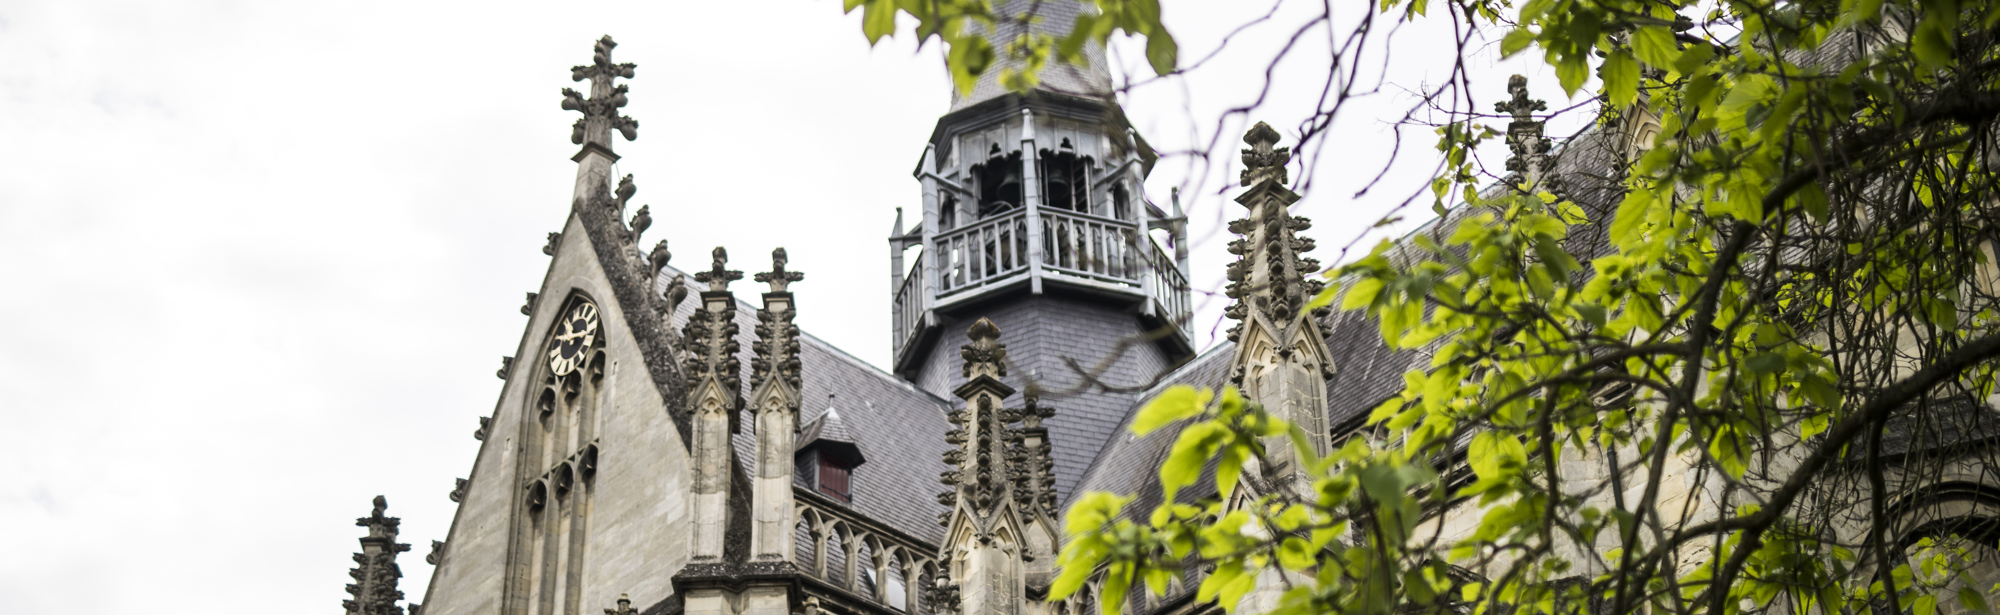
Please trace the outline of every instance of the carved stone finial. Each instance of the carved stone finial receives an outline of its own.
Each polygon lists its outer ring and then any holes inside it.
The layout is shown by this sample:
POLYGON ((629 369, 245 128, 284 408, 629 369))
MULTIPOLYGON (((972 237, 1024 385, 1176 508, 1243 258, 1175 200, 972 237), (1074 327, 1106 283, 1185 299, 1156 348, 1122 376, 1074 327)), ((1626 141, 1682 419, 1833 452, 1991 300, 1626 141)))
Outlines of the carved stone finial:
POLYGON ((652 218, 649 211, 649 205, 642 205, 633 217, 630 223, 630 237, 632 242, 636 244, 642 235, 650 226, 652 222, 652 218))
POLYGON ((545 245, 542 249, 545 255, 553 256, 558 248, 562 234, 559 232, 551 232, 547 234, 547 240, 545 245))
POLYGON ((1502 180, 1511 187, 1533 182, 1560 194, 1560 187, 1554 184, 1553 161, 1546 155, 1553 150, 1553 142, 1544 136, 1544 123, 1534 119, 1533 113, 1547 109, 1545 101, 1529 98, 1526 78, 1521 75, 1512 75, 1508 83, 1509 99, 1495 104, 1496 112, 1511 116, 1506 138, 1511 153, 1504 166, 1510 173, 1502 180))
POLYGON ((374 499, 370 516, 357 519, 356 526, 368 528, 368 535, 360 539, 362 550, 351 557, 357 566, 350 571, 350 576, 358 582, 345 586, 352 599, 342 601, 347 615, 403 615, 403 609, 395 604, 405 596, 396 587, 401 574, 394 561, 398 553, 410 551, 410 545, 396 542, 400 519, 386 516, 386 497, 377 495, 374 499))
POLYGON ((626 204, 636 193, 636 187, 631 174, 625 174, 620 180, 614 192, 616 199, 615 204, 617 212, 623 212, 626 208, 626 204))
POLYGON ((592 143, 610 150, 610 132, 615 129, 628 141, 635 140, 638 123, 633 119, 618 114, 617 109, 626 106, 628 87, 622 84, 613 85, 613 80, 617 78, 631 79, 636 65, 629 63, 614 64, 611 59, 612 50, 617 44, 607 35, 594 44, 593 65, 572 67, 572 81, 591 80, 590 95, 587 99, 580 93, 568 88, 563 89, 562 109, 582 112, 585 116, 574 123, 571 137, 574 144, 592 143))
POLYGON ((1242 159, 1247 167, 1241 172, 1240 181, 1242 186, 1250 186, 1261 179, 1273 179, 1280 185, 1288 183, 1288 171, 1286 165, 1290 158, 1289 148, 1273 148, 1281 138, 1278 132, 1267 124, 1260 121, 1247 132, 1243 140, 1253 148, 1242 150, 1242 159))
POLYGON ((777 293, 786 292, 790 282, 802 281, 804 275, 802 272, 788 271, 786 267, 788 260, 786 251, 782 246, 774 250, 772 254, 773 264, 773 271, 754 274, 753 281, 770 284, 771 292, 777 293))
POLYGON ((743 272, 726 268, 728 258, 726 249, 722 247, 715 247, 712 252, 712 270, 695 273, 695 281, 708 284, 710 292, 717 292, 726 291, 729 283, 743 278, 743 272))
POLYGON ((961 353, 964 364, 962 370, 964 377, 969 379, 982 375, 998 378, 1006 377, 1006 346, 997 341, 1000 332, 997 326, 990 319, 982 317, 969 328, 967 336, 973 343, 961 346, 961 353))
POLYGON ((668 248, 668 242, 664 239, 659 241, 651 252, 648 259, 652 269, 652 277, 657 278, 658 274, 665 268, 671 259, 672 255, 668 248))
MULTIPOLYGON (((1228 251, 1240 258, 1228 265, 1226 295, 1234 300, 1224 315, 1239 322, 1229 330, 1228 339, 1237 342, 1229 381, 1274 414, 1304 428, 1316 446, 1324 445, 1325 380, 1332 367, 1318 323, 1319 311, 1304 308, 1325 286, 1317 274, 1321 264, 1301 255, 1315 248, 1314 241, 1299 234, 1310 228, 1310 220, 1289 214, 1289 207, 1301 197, 1280 183, 1245 181, 1251 187, 1235 199, 1248 210, 1245 218, 1229 222, 1229 231, 1241 236, 1227 244, 1228 251)), ((1266 443, 1262 469, 1272 478, 1283 477, 1288 489, 1301 484, 1291 478, 1300 471, 1289 443, 1280 438, 1266 443)), ((1275 132, 1254 128, 1246 139, 1264 149, 1275 143, 1275 132)))
POLYGON ((631 602, 627 594, 621 593, 619 597, 616 601, 616 608, 607 608, 603 610, 607 615, 637 615, 638 611, 631 607, 631 602))
POLYGON ((792 395, 782 403, 795 413, 801 403, 796 394, 801 385, 799 329, 793 322, 796 312, 795 305, 787 290, 789 283, 803 280, 804 273, 786 270, 787 256, 783 247, 773 250, 773 271, 755 274, 754 281, 769 283, 772 289, 763 295, 764 307, 758 311, 757 339, 753 344, 753 362, 752 389, 759 409, 765 404, 764 384, 776 377, 787 385, 792 395))
POLYGON ((667 303, 666 310, 670 313, 676 310, 678 305, 686 298, 688 292, 686 284, 686 276, 678 273, 670 282, 664 294, 667 303))

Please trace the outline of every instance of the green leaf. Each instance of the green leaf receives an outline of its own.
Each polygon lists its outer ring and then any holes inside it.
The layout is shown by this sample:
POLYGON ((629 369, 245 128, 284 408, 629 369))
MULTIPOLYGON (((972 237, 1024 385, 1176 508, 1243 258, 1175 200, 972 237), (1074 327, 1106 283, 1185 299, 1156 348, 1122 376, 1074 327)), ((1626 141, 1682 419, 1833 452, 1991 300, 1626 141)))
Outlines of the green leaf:
POLYGON ((1559 81, 1566 94, 1571 97, 1584 85, 1589 76, 1589 66, 1583 54, 1573 54, 1558 61, 1555 66, 1559 81))
POLYGON ((1919 24, 1910 41, 1912 51, 1923 64, 1931 68, 1942 68, 1952 63, 1953 59, 1952 43, 1949 33, 1937 17, 1928 17, 1919 24))
MULTIPOLYGON (((1639 60, 1652 67, 1661 69, 1674 68, 1678 69, 1677 60, 1686 55, 1679 48, 1671 31, 1664 27, 1656 26, 1646 26, 1638 29, 1631 37, 1632 50, 1639 60)), ((1694 48, 1706 49, 1706 45, 1695 45, 1690 47, 1690 51, 1694 48)), ((1679 70, 1684 75, 1693 71, 1679 70)))
POLYGON ((1958 593, 1958 600, 1965 609, 1976 612, 1990 614, 1992 611, 1983 594, 1972 587, 1963 587, 1958 593))
POLYGON ((1533 44, 1536 38, 1536 34, 1527 28, 1523 27, 1512 30, 1506 34, 1501 43, 1501 51, 1503 59, 1513 56, 1533 44))
POLYGON ((1636 101, 1639 76, 1638 63, 1629 52, 1621 49, 1613 52, 1607 57, 1602 66, 1601 74, 1604 81, 1604 89, 1608 95, 1613 106, 1619 108, 1628 107, 1636 101))
POLYGON ((871 45, 876 44, 882 38, 893 34, 897 12, 894 0, 865 0, 865 4, 863 20, 863 30, 871 45))
POLYGON ((1167 424, 1194 416, 1200 413, 1207 402, 1205 394, 1188 385, 1176 385, 1165 390, 1145 405, 1133 420, 1132 432, 1139 435, 1145 435, 1167 424))
POLYGON ((1157 75, 1167 75, 1175 71, 1177 67, 1177 44, 1174 40, 1163 28, 1147 35, 1147 43, 1146 54, 1149 64, 1157 75))

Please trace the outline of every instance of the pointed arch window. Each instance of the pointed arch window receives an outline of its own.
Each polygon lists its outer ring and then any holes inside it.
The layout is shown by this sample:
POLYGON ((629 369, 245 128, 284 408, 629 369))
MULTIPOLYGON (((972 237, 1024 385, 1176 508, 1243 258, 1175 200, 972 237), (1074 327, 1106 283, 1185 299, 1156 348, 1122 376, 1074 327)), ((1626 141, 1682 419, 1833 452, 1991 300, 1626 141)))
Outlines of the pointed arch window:
POLYGON ((1052 208, 1088 213, 1092 212, 1089 195, 1091 158, 1077 155, 1072 144, 1065 138, 1056 150, 1043 150, 1039 151, 1038 169, 1042 184, 1042 201, 1052 208))
POLYGON ((986 161, 973 165, 969 168, 978 186, 979 195, 978 216, 985 217, 1017 209, 1023 205, 1022 156, 1019 151, 1002 152, 996 143, 991 147, 986 161))

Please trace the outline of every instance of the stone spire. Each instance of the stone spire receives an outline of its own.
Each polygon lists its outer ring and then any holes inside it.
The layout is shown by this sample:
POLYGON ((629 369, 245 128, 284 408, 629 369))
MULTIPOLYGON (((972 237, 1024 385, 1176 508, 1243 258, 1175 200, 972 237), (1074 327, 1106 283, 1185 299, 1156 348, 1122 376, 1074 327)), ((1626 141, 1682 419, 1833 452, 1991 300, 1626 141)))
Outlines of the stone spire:
POLYGON ((965 402, 949 419, 957 427, 947 434, 947 441, 957 446, 943 457, 954 469, 940 477, 952 490, 940 495, 940 502, 954 509, 947 516, 947 539, 941 546, 940 560, 964 562, 950 568, 951 579, 934 589, 956 593, 960 615, 1016 615, 1021 613, 1030 584, 1046 590, 1056 539, 1051 511, 1054 503, 1046 459, 1048 448, 1042 420, 1052 415, 1031 399, 1025 409, 1005 409, 1003 403, 1016 391, 1000 380, 1007 374, 1007 347, 998 341, 1000 330, 991 320, 982 317, 967 330, 971 343, 961 347, 966 382, 953 392, 965 402))
POLYGON ((1562 195, 1561 187, 1553 173, 1553 159, 1548 156, 1553 146, 1552 141, 1544 136, 1544 123, 1534 119, 1532 113, 1548 109, 1544 101, 1529 98, 1526 78, 1521 75, 1512 75, 1508 83, 1509 100, 1495 103, 1496 112, 1510 116, 1506 139, 1511 153, 1505 164, 1509 174, 1502 180, 1511 187, 1528 183, 1531 190, 1544 189, 1562 195))
POLYGON ((615 78, 631 79, 634 75, 635 64, 629 63, 614 64, 610 56, 617 44, 607 35, 595 42, 592 65, 572 67, 572 81, 590 79, 589 99, 572 89, 563 89, 562 109, 582 112, 585 116, 573 123, 572 142, 583 146, 586 151, 594 147, 602 148, 607 155, 611 150, 611 131, 616 130, 628 141, 635 140, 638 122, 629 117, 619 115, 618 109, 627 105, 627 85, 613 83, 615 78))
POLYGON ((751 386, 751 404, 757 441, 757 462, 753 488, 752 557, 759 560, 795 561, 795 537, 792 521, 795 442, 799 425, 801 373, 799 329, 793 324, 795 304, 787 285, 803 279, 803 273, 786 269, 788 258, 782 246, 772 252, 772 271, 755 274, 754 281, 770 284, 770 291, 762 294, 763 308, 758 311, 751 386))
POLYGON ((396 588, 402 573, 395 562, 397 554, 410 550, 410 545, 396 542, 400 518, 385 516, 387 498, 379 495, 374 498, 371 515, 357 520, 356 526, 368 528, 368 535, 360 539, 362 551, 352 556, 357 565, 349 574, 356 582, 345 587, 353 598, 342 602, 347 615, 402 615, 405 611, 395 603, 405 596, 396 588))
MULTIPOLYGON (((1324 285, 1317 278, 1319 262, 1299 255, 1314 248, 1312 240, 1296 236, 1311 225, 1306 218, 1290 216, 1288 207, 1302 197, 1284 186, 1289 150, 1274 147, 1280 134, 1260 121, 1244 137, 1252 147, 1243 151, 1242 184, 1249 188, 1235 200, 1248 209, 1248 217, 1230 222, 1229 229, 1242 237, 1229 243, 1228 250, 1241 258, 1229 265, 1227 295, 1236 301, 1224 313, 1239 322, 1228 335, 1237 344, 1232 361, 1231 382, 1270 412, 1305 429, 1322 454, 1326 450, 1325 381, 1332 368, 1316 313, 1303 307, 1324 285)), ((1282 436, 1265 439, 1264 471, 1267 478, 1288 478, 1300 471, 1289 439, 1282 436)))
POLYGON ((721 246, 713 250, 712 270, 696 274, 695 279, 708 284, 710 289, 699 294, 703 305, 690 316, 683 333, 683 361, 693 424, 691 454, 694 464, 694 558, 698 561, 717 561, 722 557, 728 510, 730 473, 734 462, 730 436, 739 430, 740 390, 740 364, 736 357, 737 350, 734 295, 727 290, 728 282, 742 278, 742 271, 726 270, 727 252, 721 246))

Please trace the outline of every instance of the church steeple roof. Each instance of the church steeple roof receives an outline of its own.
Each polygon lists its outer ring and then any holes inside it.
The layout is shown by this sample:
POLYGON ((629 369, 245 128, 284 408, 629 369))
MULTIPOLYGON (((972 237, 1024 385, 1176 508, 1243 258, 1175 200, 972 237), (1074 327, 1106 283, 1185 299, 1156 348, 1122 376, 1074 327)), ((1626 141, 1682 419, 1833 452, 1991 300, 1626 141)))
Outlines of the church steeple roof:
MULTIPOLYGON (((1021 70, 1025 64, 1005 53, 1008 46, 1026 32, 1048 35, 1059 40, 1070 33, 1080 11, 1096 10, 1087 2, 1045 2, 1038 0, 997 0, 993 9, 1000 18, 988 38, 996 54, 994 62, 978 78, 970 94, 963 94, 954 88, 950 110, 955 112, 1007 94, 1007 90, 1000 82, 1000 76, 1006 69, 1021 70), (1032 17, 1024 21, 1021 17, 1031 12, 1032 17)), ((1053 57, 1041 72, 1037 91, 1092 98, 1109 96, 1112 82, 1103 48, 1095 43, 1085 44, 1083 65, 1072 64, 1053 57)))

